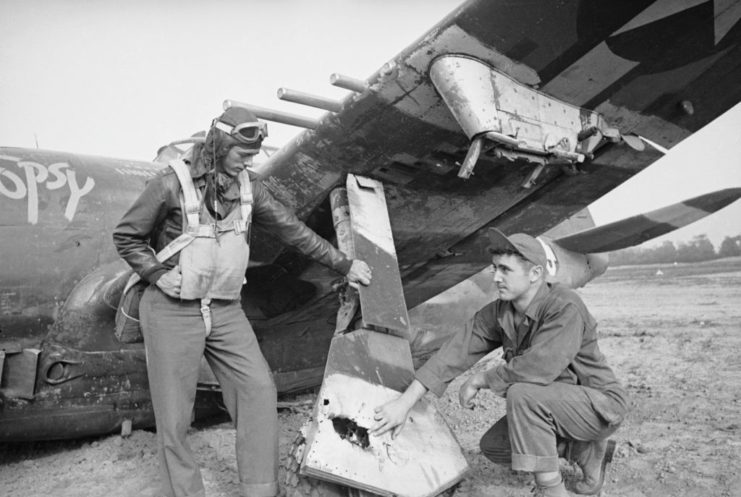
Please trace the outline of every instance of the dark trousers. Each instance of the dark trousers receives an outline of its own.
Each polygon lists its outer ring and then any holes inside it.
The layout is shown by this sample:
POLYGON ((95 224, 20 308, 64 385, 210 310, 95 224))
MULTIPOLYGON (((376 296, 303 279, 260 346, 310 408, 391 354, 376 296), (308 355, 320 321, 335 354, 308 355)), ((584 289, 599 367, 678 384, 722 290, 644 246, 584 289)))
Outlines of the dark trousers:
POLYGON ((210 305, 213 324, 211 333, 207 338, 199 301, 186 301, 170 298, 153 285, 143 295, 140 307, 142 329, 145 341, 148 375, 155 415, 163 493, 169 497, 203 497, 205 493, 200 471, 186 438, 194 404, 201 357, 205 356, 222 389, 224 402, 236 428, 236 452, 241 491, 245 497, 273 497, 277 492, 278 445, 277 406, 277 393, 269 368, 260 350, 255 334, 238 301, 215 301, 210 305))
POLYGON ((610 425, 595 412, 589 395, 602 395, 594 390, 590 391, 588 396, 586 387, 561 383, 555 383, 545 386, 519 383, 513 385, 508 389, 506 398, 507 406, 506 415, 496 422, 481 438, 480 447, 483 454, 494 463, 501 464, 511 464, 512 469, 521 471, 540 472, 559 471, 558 459, 557 442, 561 440, 593 441, 609 437, 619 426, 610 425))

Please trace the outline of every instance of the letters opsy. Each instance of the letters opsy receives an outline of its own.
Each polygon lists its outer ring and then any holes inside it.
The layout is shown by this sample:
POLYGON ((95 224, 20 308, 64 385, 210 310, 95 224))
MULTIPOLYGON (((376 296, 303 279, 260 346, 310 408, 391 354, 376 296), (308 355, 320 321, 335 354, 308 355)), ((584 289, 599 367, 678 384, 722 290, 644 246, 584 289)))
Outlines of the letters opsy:
POLYGON ((22 160, 8 156, 0 156, 1 159, 15 163, 17 170, 6 167, 0 166, 0 194, 12 200, 27 200, 28 223, 37 225, 39 210, 39 188, 43 187, 50 191, 59 189, 67 186, 69 190, 69 197, 64 212, 64 216, 69 222, 73 220, 81 198, 92 190, 95 185, 93 177, 87 177, 81 187, 75 172, 68 163, 62 162, 56 163, 46 166, 35 162, 22 160))

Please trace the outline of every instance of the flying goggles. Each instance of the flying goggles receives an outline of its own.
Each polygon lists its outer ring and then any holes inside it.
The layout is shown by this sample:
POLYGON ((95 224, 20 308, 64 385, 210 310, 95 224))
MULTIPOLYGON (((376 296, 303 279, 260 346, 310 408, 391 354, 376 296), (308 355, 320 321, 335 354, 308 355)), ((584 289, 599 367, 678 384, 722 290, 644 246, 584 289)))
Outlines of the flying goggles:
POLYGON ((235 126, 223 122, 215 119, 212 126, 228 134, 241 143, 253 144, 262 140, 268 136, 267 127, 266 123, 257 121, 241 123, 235 126))

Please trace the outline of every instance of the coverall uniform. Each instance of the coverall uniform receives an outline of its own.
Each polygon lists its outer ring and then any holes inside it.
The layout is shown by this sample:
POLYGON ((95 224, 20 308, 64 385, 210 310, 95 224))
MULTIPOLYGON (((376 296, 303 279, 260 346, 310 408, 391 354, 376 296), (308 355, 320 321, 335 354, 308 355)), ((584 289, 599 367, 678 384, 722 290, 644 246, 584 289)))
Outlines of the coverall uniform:
MULTIPOLYGON (((186 440, 195 398, 200 361, 204 354, 222 388, 224 402, 236 427, 236 454, 242 493, 247 496, 270 497, 277 494, 278 442, 276 390, 268 365, 261 352, 253 330, 242 309, 239 299, 213 299, 210 305, 211 331, 207 335, 200 299, 171 298, 154 284, 161 276, 189 255, 179 254, 160 264, 154 255, 183 232, 183 216, 180 198, 181 186, 174 172, 169 168, 150 181, 115 229, 113 236, 119 254, 149 285, 140 302, 141 325, 146 346, 148 373, 158 437, 161 478, 166 495, 177 497, 204 496, 204 490, 200 471, 186 440)), ((317 235, 271 195, 259 181, 252 181, 252 219, 286 244, 294 247, 307 256, 343 274, 347 274, 352 262, 328 242, 317 235)), ((227 228, 240 208, 240 192, 238 187, 220 193, 219 204, 223 207, 218 214, 201 207, 200 217, 208 223, 222 219, 227 228)), ((203 194, 206 188, 208 172, 190 164, 194 186, 203 194)), ((248 258, 248 231, 241 234, 243 246, 242 253, 231 253, 228 258, 248 258)), ((190 258, 209 264, 208 253, 201 250, 190 258)), ((237 284, 241 287, 244 277, 243 269, 237 284)), ((212 246, 218 248, 219 240, 212 246)))
POLYGON ((456 334, 416 372, 416 379, 440 397, 450 381, 468 369, 490 351, 502 346, 505 362, 485 372, 488 387, 496 394, 506 398, 506 415, 491 427, 481 440, 482 453, 496 463, 511 463, 511 469, 532 472, 558 471, 557 439, 588 441, 604 439, 617 429, 628 410, 627 394, 608 365, 598 346, 596 322, 576 292, 560 285, 544 283, 527 308, 521 322, 516 326, 516 312, 511 301, 494 301, 481 309, 460 333, 456 334))

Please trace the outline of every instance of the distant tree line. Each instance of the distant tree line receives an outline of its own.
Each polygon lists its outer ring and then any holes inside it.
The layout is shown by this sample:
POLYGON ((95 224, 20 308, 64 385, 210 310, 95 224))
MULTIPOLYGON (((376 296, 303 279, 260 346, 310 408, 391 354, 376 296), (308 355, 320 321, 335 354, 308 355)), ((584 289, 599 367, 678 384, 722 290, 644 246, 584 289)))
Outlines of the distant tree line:
POLYGON ((670 241, 665 241, 661 245, 649 248, 635 247, 609 253, 611 266, 682 262, 697 262, 733 256, 741 256, 741 235, 724 238, 717 251, 705 234, 695 236, 690 242, 680 242, 676 245, 670 241))

